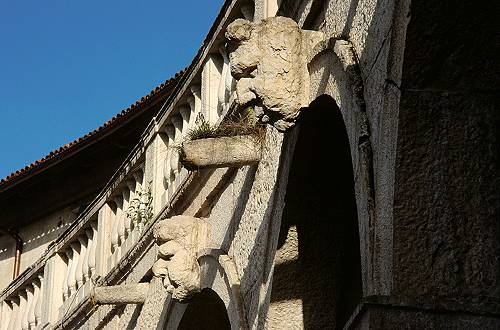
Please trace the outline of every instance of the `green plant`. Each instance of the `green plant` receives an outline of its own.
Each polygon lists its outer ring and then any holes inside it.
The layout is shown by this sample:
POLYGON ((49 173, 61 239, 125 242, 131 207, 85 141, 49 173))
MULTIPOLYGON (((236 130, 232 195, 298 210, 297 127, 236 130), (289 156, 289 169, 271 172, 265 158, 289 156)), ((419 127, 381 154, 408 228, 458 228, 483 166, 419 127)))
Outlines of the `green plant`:
POLYGON ((187 139, 190 140, 209 138, 225 137, 241 135, 253 135, 257 137, 262 141, 264 130, 263 126, 259 124, 255 124, 253 118, 253 107, 249 107, 240 112, 232 114, 217 126, 211 124, 206 120, 202 114, 199 114, 195 122, 198 125, 187 133, 187 139))
POLYGON ((136 197, 131 200, 129 206, 126 211, 126 215, 129 219, 135 223, 148 223, 152 219, 153 215, 153 198, 151 190, 151 181, 148 185, 147 190, 139 189, 136 193, 136 197))
POLYGON ((217 134, 217 128, 213 125, 208 122, 200 112, 197 117, 195 122, 197 125, 196 127, 188 131, 187 135, 187 139, 190 140, 202 139, 206 138, 213 137, 217 134))

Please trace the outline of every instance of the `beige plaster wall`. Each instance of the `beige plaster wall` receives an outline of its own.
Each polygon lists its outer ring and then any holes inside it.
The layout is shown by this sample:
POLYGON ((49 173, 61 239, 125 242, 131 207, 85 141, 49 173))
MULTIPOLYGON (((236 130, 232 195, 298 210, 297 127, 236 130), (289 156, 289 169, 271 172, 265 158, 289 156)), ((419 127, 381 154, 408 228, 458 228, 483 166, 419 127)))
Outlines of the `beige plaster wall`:
MULTIPOLYGON (((41 257, 50 243, 54 241, 76 218, 77 214, 69 207, 68 207, 21 228, 18 234, 23 241, 23 249, 21 257, 21 263, 20 272, 22 272, 41 257)), ((11 282, 13 269, 15 248, 15 240, 6 235, 0 236, 0 290, 2 290, 11 282)))
POLYGON ((15 246, 16 245, 15 240, 8 235, 4 234, 0 236, 0 290, 2 290, 9 284, 12 279, 14 262, 15 246))

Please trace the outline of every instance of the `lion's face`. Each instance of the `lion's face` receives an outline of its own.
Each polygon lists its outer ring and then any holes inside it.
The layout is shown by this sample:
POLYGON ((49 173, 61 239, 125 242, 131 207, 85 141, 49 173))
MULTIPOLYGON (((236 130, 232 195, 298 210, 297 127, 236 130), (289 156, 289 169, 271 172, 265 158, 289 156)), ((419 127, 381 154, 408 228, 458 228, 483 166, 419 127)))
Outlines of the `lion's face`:
POLYGON ((307 64, 302 53, 304 33, 292 19, 281 17, 273 17, 254 23, 241 19, 236 20, 228 26, 226 33, 227 38, 231 72, 233 76, 237 81, 236 88, 237 102, 240 106, 253 105, 263 110, 257 115, 261 121, 270 123, 280 130, 285 130, 290 127, 304 103, 308 79, 307 64))

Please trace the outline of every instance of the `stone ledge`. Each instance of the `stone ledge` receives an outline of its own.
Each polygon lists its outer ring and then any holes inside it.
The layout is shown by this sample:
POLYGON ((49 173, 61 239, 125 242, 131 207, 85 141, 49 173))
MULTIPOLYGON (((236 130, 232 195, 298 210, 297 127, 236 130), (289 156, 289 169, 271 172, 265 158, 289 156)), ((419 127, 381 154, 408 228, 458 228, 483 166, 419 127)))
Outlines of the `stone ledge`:
POLYGON ((384 296, 370 296, 364 298, 354 311, 350 318, 342 329, 425 329, 429 328, 436 329, 500 329, 500 313, 495 313, 457 309, 456 306, 445 303, 439 304, 428 302, 384 296))
POLYGON ((240 136, 209 138, 183 142, 181 150, 181 158, 180 160, 185 167, 190 170, 195 170, 205 168, 214 168, 249 165, 254 164, 259 162, 261 157, 261 144, 257 136, 250 135, 242 135, 240 136))

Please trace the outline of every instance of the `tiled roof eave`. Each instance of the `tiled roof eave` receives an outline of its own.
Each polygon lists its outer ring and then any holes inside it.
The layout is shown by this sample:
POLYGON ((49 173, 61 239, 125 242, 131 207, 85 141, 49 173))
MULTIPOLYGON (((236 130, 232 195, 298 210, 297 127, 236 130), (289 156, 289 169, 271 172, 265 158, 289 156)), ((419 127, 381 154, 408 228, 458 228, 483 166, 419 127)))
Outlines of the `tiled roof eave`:
POLYGON ((38 173, 52 164, 63 158, 79 151, 95 140, 105 135, 116 127, 125 122, 147 106, 154 98, 159 96, 163 92, 171 91, 178 82, 186 70, 182 70, 154 89, 148 94, 116 115, 96 129, 75 140, 52 151, 42 158, 12 173, 0 180, 0 192, 5 190, 11 187, 29 177, 38 173))

